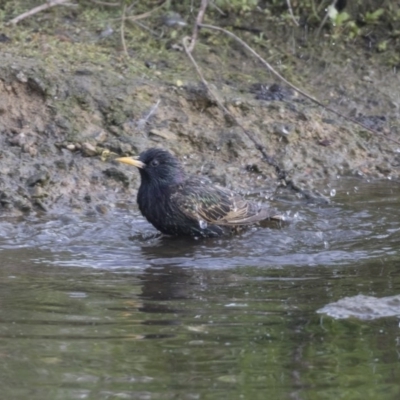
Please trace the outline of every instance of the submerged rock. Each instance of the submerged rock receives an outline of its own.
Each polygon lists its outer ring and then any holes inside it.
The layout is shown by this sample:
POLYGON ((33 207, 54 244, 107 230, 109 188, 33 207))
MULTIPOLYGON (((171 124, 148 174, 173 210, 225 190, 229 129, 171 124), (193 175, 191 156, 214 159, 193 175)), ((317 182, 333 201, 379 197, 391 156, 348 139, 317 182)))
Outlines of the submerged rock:
POLYGON ((395 316, 400 317, 400 295, 378 298, 372 296, 358 295, 351 297, 346 297, 334 303, 331 303, 318 310, 317 313, 326 314, 337 319, 356 318, 366 320, 376 319, 378 318, 395 316))

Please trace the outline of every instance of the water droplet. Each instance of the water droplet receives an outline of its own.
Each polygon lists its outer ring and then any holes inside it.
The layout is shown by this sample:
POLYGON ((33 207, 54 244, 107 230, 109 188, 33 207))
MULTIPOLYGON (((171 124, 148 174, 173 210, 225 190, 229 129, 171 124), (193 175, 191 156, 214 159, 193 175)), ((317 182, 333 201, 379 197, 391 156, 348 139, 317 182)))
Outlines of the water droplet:
POLYGON ((207 226, 207 222, 203 220, 199 220, 199 225, 201 229, 206 229, 208 225, 207 226))
POLYGON ((336 189, 331 189, 330 194, 331 197, 334 197, 336 194, 336 189))

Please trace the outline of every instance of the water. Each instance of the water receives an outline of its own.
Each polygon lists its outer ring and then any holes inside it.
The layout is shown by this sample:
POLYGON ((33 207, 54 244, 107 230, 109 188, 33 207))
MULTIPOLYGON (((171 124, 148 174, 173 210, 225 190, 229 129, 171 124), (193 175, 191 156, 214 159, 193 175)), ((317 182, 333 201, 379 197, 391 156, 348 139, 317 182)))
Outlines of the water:
POLYGON ((280 205, 291 217, 289 225, 259 228, 233 238, 200 240, 161 238, 140 216, 121 209, 103 217, 49 216, 44 218, 4 219, 0 221, 0 384, 3 399, 269 399, 398 399, 400 395, 400 317, 393 313, 385 317, 385 298, 400 295, 400 185, 392 182, 370 183, 338 181, 327 188, 327 196, 335 190, 332 205, 320 206, 291 201, 280 205), (327 314, 318 310, 341 300, 350 311, 327 314))

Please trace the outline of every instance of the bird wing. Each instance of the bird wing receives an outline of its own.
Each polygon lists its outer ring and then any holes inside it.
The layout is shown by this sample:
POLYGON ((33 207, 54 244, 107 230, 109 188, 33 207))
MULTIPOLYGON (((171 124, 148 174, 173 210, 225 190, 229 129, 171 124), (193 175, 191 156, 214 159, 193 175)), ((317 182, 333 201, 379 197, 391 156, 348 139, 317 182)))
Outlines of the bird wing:
POLYGON ((248 201, 228 189, 213 185, 205 184, 200 180, 192 180, 179 187, 177 191, 172 194, 173 200, 179 209, 185 216, 198 221, 203 221, 208 224, 231 226, 251 224, 271 217, 270 211, 254 202, 248 201))

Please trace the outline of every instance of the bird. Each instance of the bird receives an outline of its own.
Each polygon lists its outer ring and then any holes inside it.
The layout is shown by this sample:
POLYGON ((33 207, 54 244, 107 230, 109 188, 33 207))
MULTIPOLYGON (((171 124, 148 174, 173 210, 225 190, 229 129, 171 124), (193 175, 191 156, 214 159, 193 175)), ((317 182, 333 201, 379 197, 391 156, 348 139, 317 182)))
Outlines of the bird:
POLYGON ((166 150, 158 148, 150 148, 140 153, 139 158, 127 157, 116 158, 116 161, 137 167, 140 173, 141 181, 137 196, 137 203, 142 214, 157 230, 166 235, 175 236, 210 237, 216 237, 228 235, 239 231, 243 228, 264 220, 283 220, 282 216, 276 215, 268 208, 256 202, 247 200, 230 189, 216 185, 205 178, 187 174, 178 159, 166 150))

